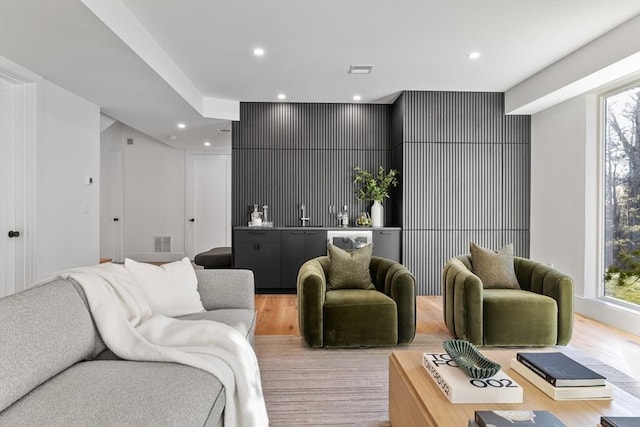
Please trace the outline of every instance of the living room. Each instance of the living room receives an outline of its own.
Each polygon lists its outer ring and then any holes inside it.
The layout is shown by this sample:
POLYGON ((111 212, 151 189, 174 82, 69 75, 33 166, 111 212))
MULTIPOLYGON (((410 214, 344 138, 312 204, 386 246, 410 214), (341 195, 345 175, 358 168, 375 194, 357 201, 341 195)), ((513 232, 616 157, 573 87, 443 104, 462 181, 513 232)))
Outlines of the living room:
POLYGON ((555 267, 574 279, 576 313, 637 336, 640 332, 638 309, 603 297, 599 133, 601 96, 639 81, 640 9, 636 1, 556 2, 542 6, 536 2, 376 2, 365 7, 362 2, 309 2, 305 7, 287 2, 201 2, 183 10, 173 1, 160 6, 135 1, 17 2, 0 1, 0 69, 4 80, 23 86, 25 130, 14 149, 3 148, 2 170, 17 175, 2 206, 2 230, 20 230, 21 238, 3 241, 3 295, 23 290, 52 272, 94 264, 100 259, 166 262, 193 256, 205 247, 232 245, 232 227, 246 225, 252 204, 268 205, 278 226, 298 225, 300 203, 307 203, 312 225, 335 226, 327 206, 348 204, 352 221, 370 206, 354 197, 353 167, 398 169, 401 184, 385 203, 385 225, 402 227, 402 263, 415 275, 419 296, 440 296, 440 272, 447 259, 467 252, 472 240, 492 249, 513 242, 516 254, 555 267), (205 226, 192 207, 198 199, 194 164, 213 152, 222 163, 215 200, 224 200, 228 215, 218 221, 216 242, 200 242, 193 226, 205 226), (171 235, 171 251, 154 253, 154 237, 171 235), (348 75, 349 65, 374 65, 371 74, 348 75), (285 34, 304 34, 287 46, 285 34), (191 36, 192 47, 185 49, 180 43, 191 36), (279 23, 278 16, 290 17, 291 23, 279 23), (477 49, 480 58, 467 57, 477 49))

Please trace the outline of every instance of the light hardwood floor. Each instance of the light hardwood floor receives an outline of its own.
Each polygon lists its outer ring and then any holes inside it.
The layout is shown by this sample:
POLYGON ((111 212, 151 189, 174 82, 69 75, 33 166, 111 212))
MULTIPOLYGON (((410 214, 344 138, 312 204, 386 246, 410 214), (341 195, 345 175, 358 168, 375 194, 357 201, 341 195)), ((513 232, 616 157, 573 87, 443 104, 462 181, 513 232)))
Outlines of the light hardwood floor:
MULTIPOLYGON (((580 315, 576 314, 574 321, 574 330, 572 340, 569 346, 585 353, 629 375, 633 374, 629 364, 640 365, 640 337, 619 330, 580 315), (628 354, 636 355, 632 360, 628 360, 628 354)), ((299 335, 297 315, 297 302, 296 295, 256 295, 256 310, 258 314, 256 335, 299 335)), ((442 298, 438 296, 417 296, 417 333, 447 333, 448 331, 442 319, 442 298)))

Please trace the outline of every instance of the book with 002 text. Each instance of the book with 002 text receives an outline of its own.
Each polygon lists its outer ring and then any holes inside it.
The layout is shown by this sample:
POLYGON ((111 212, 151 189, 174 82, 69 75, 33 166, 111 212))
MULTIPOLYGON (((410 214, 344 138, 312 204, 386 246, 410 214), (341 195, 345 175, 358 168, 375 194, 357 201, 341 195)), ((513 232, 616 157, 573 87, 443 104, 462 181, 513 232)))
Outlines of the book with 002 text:
POLYGON ((604 386, 578 387, 555 387, 548 382, 536 373, 514 358, 511 361, 511 368, 530 382, 554 400, 610 400, 613 395, 613 389, 611 385, 605 382, 604 386))
POLYGON ((448 399, 452 403, 523 403, 523 388, 501 370, 491 378, 481 379, 476 379, 468 377, 463 370, 459 368, 447 353, 423 353, 423 365, 437 386, 448 399))
POLYGON ((516 356, 517 360, 539 375, 552 385, 556 387, 575 386, 601 386, 605 384, 606 378, 572 359, 560 352, 540 353, 522 353, 518 352, 516 356))

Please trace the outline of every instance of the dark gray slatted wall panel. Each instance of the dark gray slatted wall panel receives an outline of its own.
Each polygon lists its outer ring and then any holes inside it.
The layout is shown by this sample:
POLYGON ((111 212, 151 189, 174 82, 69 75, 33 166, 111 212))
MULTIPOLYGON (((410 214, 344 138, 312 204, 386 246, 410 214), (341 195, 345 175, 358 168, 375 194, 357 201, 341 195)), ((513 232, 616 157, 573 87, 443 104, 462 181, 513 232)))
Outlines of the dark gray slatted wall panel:
POLYGON ((392 202, 392 224, 401 225, 403 213, 403 190, 402 192, 404 178, 403 173, 403 113, 403 101, 404 93, 400 95, 391 107, 390 119, 391 121, 391 138, 390 142, 391 146, 391 167, 400 172, 397 176, 398 181, 398 185, 391 189, 390 196, 392 202))
POLYGON ((425 92, 404 92, 400 101, 402 105, 402 148, 393 151, 402 155, 403 186, 402 190, 403 262, 416 275, 419 294, 441 294, 441 268, 447 259, 469 251, 469 242, 475 242, 490 249, 513 241, 516 255, 527 257, 529 252, 529 164, 530 116, 503 116, 503 93, 425 92))
MULTIPOLYGON (((299 204, 305 202, 311 225, 331 226, 336 225, 336 217, 329 215, 328 206, 348 204, 352 222, 360 211, 369 211, 369 203, 359 202, 355 197, 353 181, 353 167, 358 166, 374 171, 379 166, 390 168, 390 105, 356 104, 255 103, 241 103, 240 121, 233 124, 233 199, 232 216, 234 225, 246 225, 253 203, 269 206, 272 220, 279 226, 299 225, 299 204)), ((385 205, 389 213, 386 218, 390 223, 391 204, 388 200, 385 205)))

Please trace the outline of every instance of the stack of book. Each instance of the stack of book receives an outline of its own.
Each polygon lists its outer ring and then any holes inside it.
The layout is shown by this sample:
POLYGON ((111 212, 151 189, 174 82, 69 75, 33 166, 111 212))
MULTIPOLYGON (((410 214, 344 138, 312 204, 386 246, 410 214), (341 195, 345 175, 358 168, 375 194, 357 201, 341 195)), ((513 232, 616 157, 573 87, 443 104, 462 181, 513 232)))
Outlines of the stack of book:
POLYGON ((572 359, 560 352, 552 352, 550 353, 517 353, 516 358, 511 360, 511 368, 533 384, 554 400, 588 400, 611 399, 613 391, 611 385, 606 382, 606 378, 572 359))

